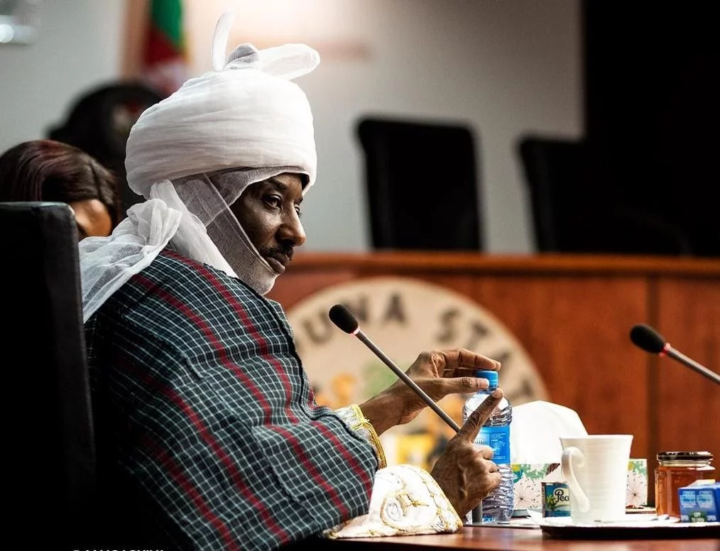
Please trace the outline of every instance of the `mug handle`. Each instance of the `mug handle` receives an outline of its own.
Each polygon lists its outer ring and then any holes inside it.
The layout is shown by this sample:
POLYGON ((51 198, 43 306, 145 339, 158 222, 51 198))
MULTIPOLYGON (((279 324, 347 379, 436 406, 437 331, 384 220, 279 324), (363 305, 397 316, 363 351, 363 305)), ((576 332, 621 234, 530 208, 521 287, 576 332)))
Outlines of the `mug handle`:
POLYGON ((566 480, 572 496, 574 497, 580 512, 586 513, 590 508, 590 503, 588 497, 582 489, 575 475, 573 467, 573 463, 578 467, 584 466, 585 458, 582 452, 576 447, 570 446, 563 450, 561 458, 562 472, 566 480))

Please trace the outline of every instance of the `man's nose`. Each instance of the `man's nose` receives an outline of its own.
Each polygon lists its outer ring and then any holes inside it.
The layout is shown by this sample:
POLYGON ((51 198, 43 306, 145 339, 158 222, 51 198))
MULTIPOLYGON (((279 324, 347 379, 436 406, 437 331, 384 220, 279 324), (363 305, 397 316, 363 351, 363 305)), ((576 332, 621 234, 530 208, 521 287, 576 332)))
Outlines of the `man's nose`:
POLYGON ((302 246, 306 240, 306 235, 298 213, 294 209, 285 216, 279 231, 279 238, 283 241, 289 241, 296 247, 302 246))

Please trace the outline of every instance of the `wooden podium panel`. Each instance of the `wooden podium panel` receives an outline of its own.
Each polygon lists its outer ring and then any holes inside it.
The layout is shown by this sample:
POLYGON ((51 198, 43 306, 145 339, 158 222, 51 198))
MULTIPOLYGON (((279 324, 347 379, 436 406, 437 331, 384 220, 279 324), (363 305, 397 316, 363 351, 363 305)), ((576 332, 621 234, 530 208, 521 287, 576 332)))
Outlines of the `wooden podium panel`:
POLYGON ((576 410, 590 434, 614 433, 634 434, 633 450, 636 455, 647 446, 645 431, 637 428, 647 424, 648 405, 644 385, 638 385, 637 381, 645 381, 647 375, 646 358, 628 341, 629 328, 635 323, 647 319, 642 281, 638 277, 619 278, 588 275, 572 276, 558 274, 548 277, 517 275, 479 279, 474 298, 498 315, 519 339, 541 372, 550 393, 550 400, 576 410), (617 296, 624 297, 622 304, 608 298, 617 296))
MULTIPOLYGON (((668 358, 651 358, 652 371, 657 379, 654 387, 655 410, 656 441, 652 442, 654 450, 699 450, 708 449, 713 452, 715 459, 713 463, 720 474, 720 386, 714 385, 707 379, 668 358)), ((666 337, 673 347, 715 372, 720 369, 720 283, 719 279, 683 280, 678 278, 662 277, 657 281, 657 328, 666 337)))
POLYGON ((654 499, 653 472, 658 450, 709 450, 715 454, 715 465, 720 464, 720 386, 668 358, 660 358, 640 350, 630 342, 629 331, 635 323, 646 323, 658 329, 676 348, 717 373, 720 369, 720 260, 548 255, 528 256, 495 256, 465 253, 380 252, 367 254, 299 253, 286 274, 279 278, 270 296, 289 310, 298 302, 330 286, 376 276, 398 276, 414 278, 454 290, 489 310, 515 335, 535 363, 549 391, 551 401, 576 410, 590 434, 615 433, 634 434, 631 456, 647 459, 650 478, 649 499, 654 499))

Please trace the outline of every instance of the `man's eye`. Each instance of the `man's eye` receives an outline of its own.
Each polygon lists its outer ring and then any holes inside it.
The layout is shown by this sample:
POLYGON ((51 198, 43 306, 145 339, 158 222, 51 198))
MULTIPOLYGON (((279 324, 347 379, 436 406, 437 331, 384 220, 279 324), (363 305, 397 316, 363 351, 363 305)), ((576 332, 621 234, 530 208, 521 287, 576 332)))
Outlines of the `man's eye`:
POLYGON ((269 195, 265 197, 265 199, 266 203, 271 206, 275 208, 280 208, 282 205, 282 199, 280 196, 276 195, 269 195))
POLYGON ((301 217, 302 215, 302 211, 300 205, 295 205, 295 210, 297 214, 298 217, 301 217))

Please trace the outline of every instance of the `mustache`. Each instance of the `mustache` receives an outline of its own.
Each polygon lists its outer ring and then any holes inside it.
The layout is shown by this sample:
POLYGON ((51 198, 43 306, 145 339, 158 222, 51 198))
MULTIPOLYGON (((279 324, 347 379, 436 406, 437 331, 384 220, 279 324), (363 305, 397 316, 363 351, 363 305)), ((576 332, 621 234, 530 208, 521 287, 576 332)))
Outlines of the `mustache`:
POLYGON ((265 247, 259 250, 260 254, 264 257, 268 256, 273 257, 282 255, 288 258, 289 261, 292 261, 294 254, 294 248, 291 246, 281 246, 277 247, 265 247))

